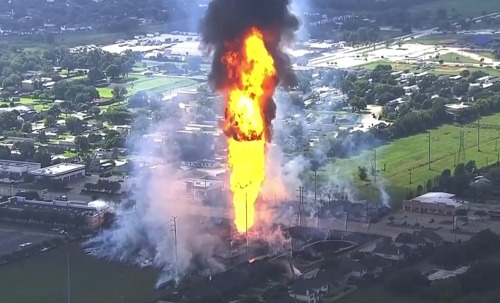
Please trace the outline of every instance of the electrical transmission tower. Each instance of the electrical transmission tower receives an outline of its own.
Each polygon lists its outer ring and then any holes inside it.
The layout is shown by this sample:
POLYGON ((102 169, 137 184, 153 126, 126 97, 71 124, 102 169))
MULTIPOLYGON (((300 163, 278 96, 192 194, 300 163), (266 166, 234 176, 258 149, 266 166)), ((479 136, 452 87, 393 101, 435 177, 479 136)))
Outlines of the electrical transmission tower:
POLYGON ((300 186, 298 192, 299 192, 297 196, 299 203, 297 215, 297 226, 303 226, 304 224, 304 218, 303 214, 304 210, 304 195, 305 191, 304 187, 300 186))
POLYGON ((465 163, 466 159, 465 152, 465 131, 460 131, 459 147, 458 156, 456 164, 457 165, 461 163, 465 163))
POLYGON ((174 249, 175 263, 176 268, 177 266, 178 257, 177 244, 177 231, 176 222, 176 218, 177 217, 173 216, 171 222, 172 220, 172 226, 171 224, 173 234, 174 236, 174 249))

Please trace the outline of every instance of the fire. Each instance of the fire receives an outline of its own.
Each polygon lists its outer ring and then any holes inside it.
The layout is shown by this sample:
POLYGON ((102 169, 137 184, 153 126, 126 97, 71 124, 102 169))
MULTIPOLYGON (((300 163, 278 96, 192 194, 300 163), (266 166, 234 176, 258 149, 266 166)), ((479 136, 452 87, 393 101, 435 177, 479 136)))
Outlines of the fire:
POLYGON ((225 123, 223 127, 225 133, 228 137, 228 162, 231 170, 230 181, 230 188, 233 194, 233 201, 235 218, 234 222, 239 233, 244 232, 255 224, 255 204, 265 177, 267 126, 264 110, 266 103, 272 97, 277 83, 275 63, 273 58, 266 48, 263 33, 256 28, 251 28, 243 41, 232 41, 226 43, 226 47, 229 51, 223 56, 222 61, 227 70, 230 85, 224 89, 226 95, 225 123))

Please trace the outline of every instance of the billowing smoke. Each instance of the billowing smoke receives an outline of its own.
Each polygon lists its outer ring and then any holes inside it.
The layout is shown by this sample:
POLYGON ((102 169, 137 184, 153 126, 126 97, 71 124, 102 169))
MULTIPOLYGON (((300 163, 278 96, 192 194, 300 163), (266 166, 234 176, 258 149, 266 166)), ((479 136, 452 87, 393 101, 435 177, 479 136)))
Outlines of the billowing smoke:
MULTIPOLYGON (((296 15, 300 17, 302 17, 304 14, 309 12, 309 5, 308 0, 293 0, 292 3, 291 8, 292 6, 292 12, 296 15)), ((305 23, 303 21, 296 35, 298 39, 302 40, 306 40, 309 38, 309 34, 305 23)))
MULTIPOLYGON (((205 17, 202 22, 202 43, 207 52, 213 54, 212 68, 209 77, 209 82, 215 90, 221 91, 232 84, 234 80, 229 77, 228 70, 222 60, 226 53, 234 49, 241 49, 241 45, 233 45, 233 43, 240 44, 244 42, 243 38, 252 27, 259 29, 263 34, 266 47, 275 62, 278 80, 283 87, 290 88, 296 86, 296 79, 292 69, 290 59, 282 50, 283 43, 292 40, 295 31, 299 28, 299 20, 289 11, 289 0, 215 0, 210 3, 205 17)), ((272 99, 265 102, 266 108, 263 109, 264 119, 267 123, 266 130, 271 130, 271 121, 276 117, 276 105, 272 99)), ((270 140, 271 136, 270 132, 265 136, 270 140)))

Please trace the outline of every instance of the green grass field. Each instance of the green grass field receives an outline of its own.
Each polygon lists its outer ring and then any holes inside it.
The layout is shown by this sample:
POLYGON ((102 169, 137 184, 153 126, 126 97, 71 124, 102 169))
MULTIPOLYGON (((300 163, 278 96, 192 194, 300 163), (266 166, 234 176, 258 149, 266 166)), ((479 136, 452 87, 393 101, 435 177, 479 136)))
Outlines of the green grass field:
POLYGON ((395 71, 402 71, 406 70, 415 71, 419 69, 414 65, 404 63, 400 63, 392 62, 385 60, 378 60, 376 61, 358 66, 358 67, 367 69, 371 70, 375 69, 378 65, 391 65, 392 69, 395 71))
POLYGON ((421 299, 408 297, 403 297, 395 296, 389 293, 385 290, 383 286, 378 285, 370 287, 358 289, 353 292, 345 297, 337 301, 337 303, 401 303, 425 303, 425 301, 421 299))
POLYGON ((447 53, 440 56, 439 59, 434 58, 433 61, 437 61, 442 60, 447 63, 462 63, 477 64, 481 63, 477 60, 461 55, 457 53, 451 52, 452 53, 447 53))
POLYGON ((445 8, 449 15, 458 14, 464 17, 476 17, 481 16, 484 12, 489 13, 500 12, 500 1, 496 0, 483 0, 479 1, 463 0, 438 0, 415 6, 409 10, 416 11, 428 11, 435 15, 436 10, 440 8, 445 8))
MULTIPOLYGON (((480 120, 482 125, 495 125, 489 128, 483 127, 480 131, 480 151, 477 151, 477 129, 474 124, 463 127, 456 125, 447 125, 431 130, 431 170, 428 169, 428 135, 424 133, 400 139, 377 149, 377 168, 380 172, 378 179, 383 181, 394 198, 393 202, 398 203, 405 196, 410 185, 410 168, 412 172, 412 185, 413 192, 419 184, 424 186, 426 181, 438 175, 445 169, 453 169, 454 163, 458 162, 459 136, 460 130, 465 130, 465 160, 475 160, 478 167, 496 163, 500 145, 496 151, 496 139, 500 138, 500 114, 484 117, 480 120), (384 163, 387 163, 386 171, 382 171, 384 163)), ((357 166, 364 166, 370 169, 374 160, 374 151, 365 151, 361 155, 347 159, 341 159, 330 165, 324 178, 328 178, 328 174, 340 174, 347 178, 351 178, 365 196, 372 193, 372 183, 360 181, 357 175, 357 166)))
POLYGON ((131 303, 150 302, 157 299, 161 293, 154 290, 154 285, 159 273, 152 269, 140 269, 94 258, 85 254, 77 242, 73 244, 4 266, 0 267, 1 302, 29 303, 34 302, 43 303, 66 302, 67 294, 67 251, 70 257, 71 302, 76 303, 100 302, 113 303, 131 303))
MULTIPOLYGON (((197 86, 201 82, 194 80, 190 79, 181 77, 171 77, 165 76, 151 77, 147 77, 140 75, 131 76, 138 79, 127 83, 127 89, 129 97, 133 93, 140 91, 145 91, 162 93, 167 92, 172 92, 176 90, 187 88, 192 88, 197 86), (132 82, 134 84, 134 88, 131 87, 132 82)), ((101 98, 113 98, 111 85, 110 87, 97 88, 101 98)))
POLYGON ((485 58, 496 59, 495 53, 494 53, 490 51, 481 51, 477 52, 477 54, 485 58))
POLYGON ((415 42, 428 45, 439 45, 448 43, 452 43, 466 36, 465 35, 449 34, 439 34, 437 35, 429 35, 418 38, 413 40, 413 42, 415 42))

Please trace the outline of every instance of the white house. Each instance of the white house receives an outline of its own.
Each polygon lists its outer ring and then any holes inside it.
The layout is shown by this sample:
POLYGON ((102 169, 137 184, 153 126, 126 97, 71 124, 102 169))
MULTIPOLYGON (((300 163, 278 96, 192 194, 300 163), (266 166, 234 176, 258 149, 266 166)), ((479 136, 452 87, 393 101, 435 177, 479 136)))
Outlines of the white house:
POLYGON ((311 279, 299 279, 291 286, 290 297, 294 298, 300 301, 310 303, 316 303, 320 302, 320 298, 324 295, 328 293, 329 289, 329 285, 327 281, 321 279, 313 278, 311 279))

